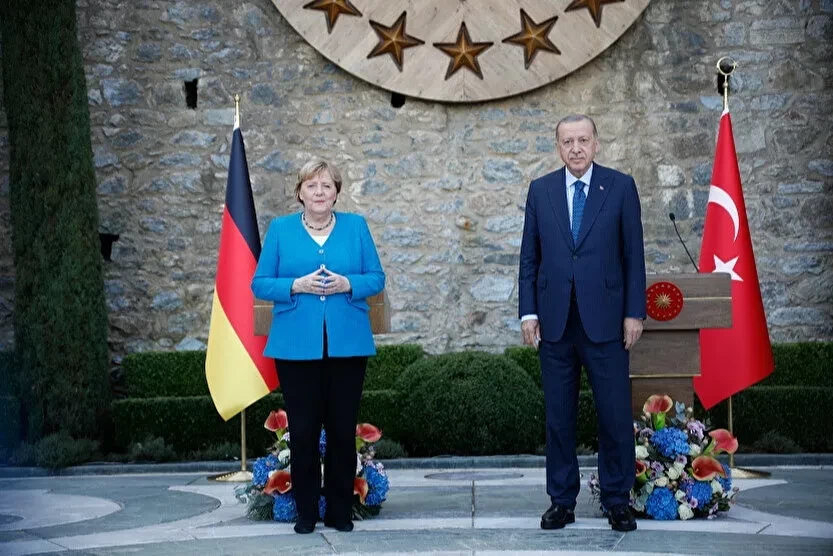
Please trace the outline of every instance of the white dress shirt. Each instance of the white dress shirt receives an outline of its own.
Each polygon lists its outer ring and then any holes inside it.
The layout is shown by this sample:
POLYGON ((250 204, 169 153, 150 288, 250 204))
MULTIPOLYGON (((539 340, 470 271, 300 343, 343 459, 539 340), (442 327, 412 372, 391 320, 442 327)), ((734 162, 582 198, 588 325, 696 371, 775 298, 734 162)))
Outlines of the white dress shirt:
MULTIPOLYGON (((575 182, 580 180, 584 185, 583 189, 586 198, 589 194, 589 185, 592 179, 593 165, 592 163, 586 172, 579 178, 572 175, 568 168, 565 168, 565 174, 566 178, 565 182, 565 192, 567 201, 568 215, 568 220, 572 230, 573 212, 573 197, 575 193, 575 182)), ((538 320, 538 314, 523 315, 520 322, 533 319, 538 320)))

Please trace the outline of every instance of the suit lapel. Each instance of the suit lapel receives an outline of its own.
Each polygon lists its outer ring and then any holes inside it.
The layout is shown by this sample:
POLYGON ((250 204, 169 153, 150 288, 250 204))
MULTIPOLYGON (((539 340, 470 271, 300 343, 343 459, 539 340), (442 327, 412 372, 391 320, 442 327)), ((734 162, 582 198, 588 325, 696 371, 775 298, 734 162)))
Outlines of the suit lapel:
POLYGON ((610 189, 610 174, 607 169, 595 163, 594 167, 589 190, 582 219, 579 236, 575 246, 577 248, 579 247, 588 234, 601 208, 610 189))
POLYGON ((552 174, 552 178, 546 188, 548 196, 556 217, 556 221, 559 228, 564 235, 569 246, 573 242, 567 204, 566 193, 566 184, 565 169, 563 167, 552 174))

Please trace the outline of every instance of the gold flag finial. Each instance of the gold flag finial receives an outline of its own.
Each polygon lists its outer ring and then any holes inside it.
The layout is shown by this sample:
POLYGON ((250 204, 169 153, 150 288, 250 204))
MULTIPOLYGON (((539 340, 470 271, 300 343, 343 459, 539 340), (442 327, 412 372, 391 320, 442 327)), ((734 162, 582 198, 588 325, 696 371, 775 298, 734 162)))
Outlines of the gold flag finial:
POLYGON ((235 102, 235 108, 234 127, 235 129, 239 127, 240 120, 240 116, 239 109, 240 98, 239 94, 235 94, 234 98, 235 102))
POLYGON ((718 72, 723 78, 722 86, 723 102, 723 110, 728 111, 729 79, 730 76, 737 67, 737 62, 732 58, 728 56, 723 56, 717 62, 716 67, 718 72))

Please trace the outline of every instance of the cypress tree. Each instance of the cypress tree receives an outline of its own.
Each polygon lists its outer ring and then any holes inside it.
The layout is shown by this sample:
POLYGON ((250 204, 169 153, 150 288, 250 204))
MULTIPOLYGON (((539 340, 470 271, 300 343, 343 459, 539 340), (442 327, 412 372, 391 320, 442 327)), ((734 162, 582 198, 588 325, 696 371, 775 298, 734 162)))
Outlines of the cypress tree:
POLYGON ((94 437, 98 421, 109 404, 107 322, 98 231, 98 218, 86 83, 77 34, 75 0, 1 0, 0 5, 4 102, 9 126, 10 160, 10 202, 15 271, 14 323, 15 341, 15 383, 28 425, 27 436, 30 441, 59 430, 77 437, 94 437))

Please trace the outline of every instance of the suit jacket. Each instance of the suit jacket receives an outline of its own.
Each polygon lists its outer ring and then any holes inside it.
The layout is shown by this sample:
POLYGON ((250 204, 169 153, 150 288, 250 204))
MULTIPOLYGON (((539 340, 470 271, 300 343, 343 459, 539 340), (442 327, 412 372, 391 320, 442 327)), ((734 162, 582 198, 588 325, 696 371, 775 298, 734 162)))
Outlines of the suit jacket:
POLYGON ((362 216, 350 213, 336 212, 336 224, 322 247, 306 231, 299 213, 276 218, 270 223, 252 283, 252 289, 256 298, 274 301, 273 318, 264 355, 278 359, 305 360, 321 359, 323 355, 323 330, 326 322, 328 353, 330 357, 370 356, 375 354, 375 346, 371 330, 367 298, 384 290, 385 276, 368 225, 362 216), (317 270, 323 264, 331 271, 348 277, 352 288, 352 292, 327 295, 291 294, 293 280, 317 270))
POLYGON ((520 257, 519 286, 519 315, 538 314, 542 339, 557 342, 564 333, 571 301, 571 291, 574 286, 578 308, 586 334, 594 342, 606 342, 623 338, 623 317, 646 318, 646 281, 641 210, 636 186, 633 177, 595 163, 577 242, 573 241, 567 205, 565 167, 533 181, 528 192, 520 257))

